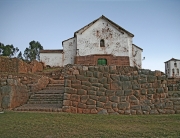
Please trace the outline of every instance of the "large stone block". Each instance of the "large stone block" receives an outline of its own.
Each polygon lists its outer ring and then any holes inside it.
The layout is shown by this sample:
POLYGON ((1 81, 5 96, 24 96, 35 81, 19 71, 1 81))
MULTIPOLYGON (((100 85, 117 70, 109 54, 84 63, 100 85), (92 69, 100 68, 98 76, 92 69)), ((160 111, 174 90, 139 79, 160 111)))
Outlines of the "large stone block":
POLYGON ((88 90, 91 88, 89 86, 81 85, 81 89, 88 90))
POLYGON ((104 84, 103 86, 105 87, 103 88, 110 89, 110 84, 104 84))
POLYGON ((103 77, 103 73, 102 72, 94 71, 94 77, 98 78, 102 78, 103 77))
POLYGON ((132 85, 132 89, 135 90, 139 90, 140 89, 140 85, 137 83, 133 82, 132 85))
POLYGON ((164 93, 164 89, 162 88, 157 88, 156 91, 156 93, 164 93))
POLYGON ((82 85, 80 84, 71 84, 71 87, 77 89, 81 89, 82 85))
POLYGON ((63 106, 71 106, 71 101, 69 100, 63 100, 63 106))
POLYGON ((109 115, 108 114, 108 113, 106 109, 104 109, 100 110, 97 114, 109 115))
POLYGON ((88 81, 83 81, 81 82, 83 86, 84 85, 90 87, 92 86, 90 82, 88 81))
POLYGON ((109 66, 104 66, 104 72, 109 72, 109 66))
POLYGON ((106 103, 108 99, 107 96, 99 96, 99 101, 105 103, 106 103))
POLYGON ((119 101, 119 97, 117 96, 110 96, 109 99, 111 102, 115 102, 118 103, 119 101))
POLYGON ((89 89, 89 90, 98 91, 99 89, 99 87, 91 86, 89 89))
POLYGON ((155 114, 155 115, 159 114, 158 110, 152 110, 151 109, 150 114, 155 114))
POLYGON ((122 102, 118 103, 118 109, 121 110, 129 109, 130 105, 130 103, 128 102, 122 102))
POLYGON ((130 109, 135 110, 141 110, 141 106, 139 105, 131 105, 130 109))
POLYGON ((106 90, 105 95, 108 96, 114 96, 115 95, 115 91, 113 90, 106 90))
POLYGON ((99 91, 97 91, 97 96, 104 96, 105 94, 105 92, 99 91))
POLYGON ((108 102, 104 104, 104 108, 107 109, 111 109, 112 107, 112 103, 110 102, 108 102))
POLYGON ((86 81, 88 81, 89 78, 82 75, 76 75, 77 80, 86 81))
POLYGON ((94 70, 94 66, 90 66, 89 65, 88 70, 93 72, 94 70))
POLYGON ((166 80, 167 79, 165 75, 161 76, 158 76, 157 79, 160 80, 166 80))
POLYGON ((142 105, 141 107, 142 111, 150 111, 151 110, 150 106, 146 105, 142 105))
POLYGON ((140 76, 138 75, 134 75, 133 78, 133 80, 139 80, 140 78, 140 76))
POLYGON ((88 105, 95 105, 96 103, 96 101, 92 99, 88 99, 86 103, 88 105))
POLYGON ((67 87, 65 87, 65 93, 72 94, 77 94, 77 90, 73 88, 67 87))
POLYGON ((89 78, 89 82, 94 83, 98 83, 98 79, 96 78, 89 78))
POLYGON ((71 94, 64 93, 63 98, 65 100, 70 100, 71 94))
POLYGON ((99 83, 106 84, 107 84, 107 79, 108 78, 104 77, 99 79, 99 83))
POLYGON ((78 103, 78 108, 84 108, 82 109, 86 108, 86 104, 82 103, 78 103))
POLYGON ((97 66, 99 67, 98 70, 100 72, 104 72, 104 66, 97 66))
POLYGON ((75 101, 79 102, 80 100, 80 96, 75 94, 72 94, 71 97, 71 101, 75 101))
POLYGON ((71 87, 71 80, 66 80, 68 79, 64 80, 64 87, 71 87))
POLYGON ((78 89, 77 92, 78 95, 87 95, 87 91, 82 89, 78 89))
POLYGON ((90 90, 88 90, 88 95, 96 95, 96 91, 90 90))
POLYGON ((104 84, 98 83, 92 83, 92 86, 99 87, 99 88, 104 86, 102 85, 104 84))
POLYGON ((10 99, 10 95, 6 95, 2 97, 2 101, 1 106, 3 109, 7 109, 10 108, 11 100, 10 99))
POLYGON ((89 98, 97 101, 99 98, 98 96, 94 95, 89 95, 89 98))
POLYGON ((115 94, 117 96, 123 96, 124 94, 124 90, 117 90, 115 94))
POLYGON ((129 79, 130 81, 129 76, 122 75, 120 76, 119 76, 121 81, 129 81, 129 79))
POLYGON ((124 90, 124 95, 127 96, 128 96, 133 94, 133 91, 131 90, 124 90))
POLYGON ((9 95, 11 93, 12 89, 12 87, 7 85, 5 86, 0 87, 1 94, 4 95, 9 95))
POLYGON ((131 81, 124 81, 123 84, 123 90, 133 89, 132 88, 132 86, 131 81))
POLYGON ((75 80, 76 79, 75 75, 68 75, 64 77, 65 81, 66 79, 71 80, 75 80))
POLYGON ((147 82, 149 83, 153 83, 158 79, 154 76, 148 75, 147 78, 147 82))
POLYGON ((102 108, 104 107, 104 103, 102 102, 97 101, 96 106, 102 108))
POLYGON ((93 72, 89 71, 86 71, 86 76, 89 77, 93 77, 93 72))
POLYGON ((113 81, 120 81, 119 75, 113 74, 110 75, 110 76, 113 81))
POLYGON ((115 81, 111 82, 111 85, 110 86, 112 90, 122 90, 123 88, 123 83, 119 81, 115 81))
POLYGON ((72 79, 71 84, 77 84, 81 85, 81 81, 79 80, 73 80, 72 79))
POLYGON ((82 103, 86 103, 89 97, 88 95, 82 95, 81 97, 80 95, 80 100, 82 103))
POLYGON ((148 94, 155 94, 156 93, 156 89, 152 88, 149 88, 147 91, 148 94))

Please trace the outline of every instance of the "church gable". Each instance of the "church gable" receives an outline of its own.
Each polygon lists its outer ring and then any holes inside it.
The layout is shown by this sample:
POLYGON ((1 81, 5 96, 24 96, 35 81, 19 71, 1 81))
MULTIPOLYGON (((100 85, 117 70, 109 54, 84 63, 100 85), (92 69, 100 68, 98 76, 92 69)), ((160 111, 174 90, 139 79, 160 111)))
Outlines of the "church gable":
POLYGON ((99 19, 85 27, 74 33, 77 38, 77 49, 79 49, 79 52, 80 56, 90 55, 97 54, 111 54, 115 56, 129 56, 129 51, 131 51, 132 45, 132 39, 133 35, 128 32, 124 30, 119 27, 119 29, 117 28, 118 26, 110 22, 105 18, 99 18, 99 19))

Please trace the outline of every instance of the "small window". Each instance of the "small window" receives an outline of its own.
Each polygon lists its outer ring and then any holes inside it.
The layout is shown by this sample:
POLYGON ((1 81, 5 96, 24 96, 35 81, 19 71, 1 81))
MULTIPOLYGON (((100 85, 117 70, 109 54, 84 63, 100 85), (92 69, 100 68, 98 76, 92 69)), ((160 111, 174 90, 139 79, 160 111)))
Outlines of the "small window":
POLYGON ((174 74, 174 69, 172 69, 172 73, 174 74))
POLYGON ((107 60, 105 59, 98 59, 98 65, 107 65, 107 60))
POLYGON ((100 42, 100 47, 105 47, 105 44, 103 39, 101 39, 100 42))
POLYGON ((174 67, 177 67, 177 63, 174 63, 174 67))
POLYGON ((179 69, 177 69, 177 75, 179 75, 179 69))
POLYGON ((168 75, 169 73, 169 68, 168 70, 168 75))

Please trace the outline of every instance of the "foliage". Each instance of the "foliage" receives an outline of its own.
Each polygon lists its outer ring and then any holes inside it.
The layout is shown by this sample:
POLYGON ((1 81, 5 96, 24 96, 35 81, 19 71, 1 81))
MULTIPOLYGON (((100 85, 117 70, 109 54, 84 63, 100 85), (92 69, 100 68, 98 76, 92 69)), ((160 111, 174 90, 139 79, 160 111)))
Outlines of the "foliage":
POLYGON ((18 47, 14 47, 13 45, 6 45, 6 46, 2 43, 0 43, 0 56, 5 56, 12 57, 19 51, 18 47))
POLYGON ((58 137, 56 138, 63 137, 107 137, 105 138, 114 137, 122 138, 127 137, 142 137, 146 138, 157 137, 161 138, 166 137, 180 137, 180 126, 179 128, 180 120, 180 114, 168 115, 131 115, 133 116, 125 115, 103 115, 81 114, 55 113, 46 113, 40 112, 42 113, 36 112, 38 113, 30 112, 5 112, 4 114, 0 114, 0 137, 7 138, 5 137, 12 138, 18 137, 21 138, 53 138, 58 137))
POLYGON ((17 58, 22 59, 23 61, 23 59, 22 55, 21 50, 17 56, 17 58))
POLYGON ((39 60, 40 60, 39 51, 43 49, 43 47, 38 41, 34 41, 34 40, 29 43, 29 48, 26 48, 23 55, 25 58, 25 60, 29 61, 36 60, 34 59, 39 60))

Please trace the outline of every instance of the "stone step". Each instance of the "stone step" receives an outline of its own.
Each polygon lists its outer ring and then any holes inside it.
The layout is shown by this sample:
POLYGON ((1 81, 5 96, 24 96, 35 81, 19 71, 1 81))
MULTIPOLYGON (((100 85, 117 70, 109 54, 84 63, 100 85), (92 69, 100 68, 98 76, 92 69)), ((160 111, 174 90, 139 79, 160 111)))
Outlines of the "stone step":
POLYGON ((64 87, 64 84, 48 84, 47 87, 64 87))
POLYGON ((43 89, 45 90, 64 90, 64 87, 47 87, 45 88, 43 89))
POLYGON ((49 101, 44 101, 46 100, 41 101, 37 100, 39 101, 30 101, 30 100, 26 103, 31 104, 62 104, 63 101, 62 100, 60 101, 51 101, 53 100, 49 101))
POLYGON ((36 98, 30 98, 29 101, 62 101, 63 99, 63 97, 57 98, 38 98, 34 97, 36 98))
POLYGON ((62 105, 60 104, 27 104, 23 105, 14 109, 14 111, 38 111, 53 112, 61 112, 62 110, 62 105))
POLYGON ((35 99, 42 98, 40 99, 49 98, 62 98, 63 96, 63 94, 33 94, 35 95, 31 95, 30 99, 35 98, 35 99))
POLYGON ((36 94, 63 94, 64 92, 64 90, 49 90, 45 89, 47 90, 42 90, 40 91, 34 93, 36 94))

